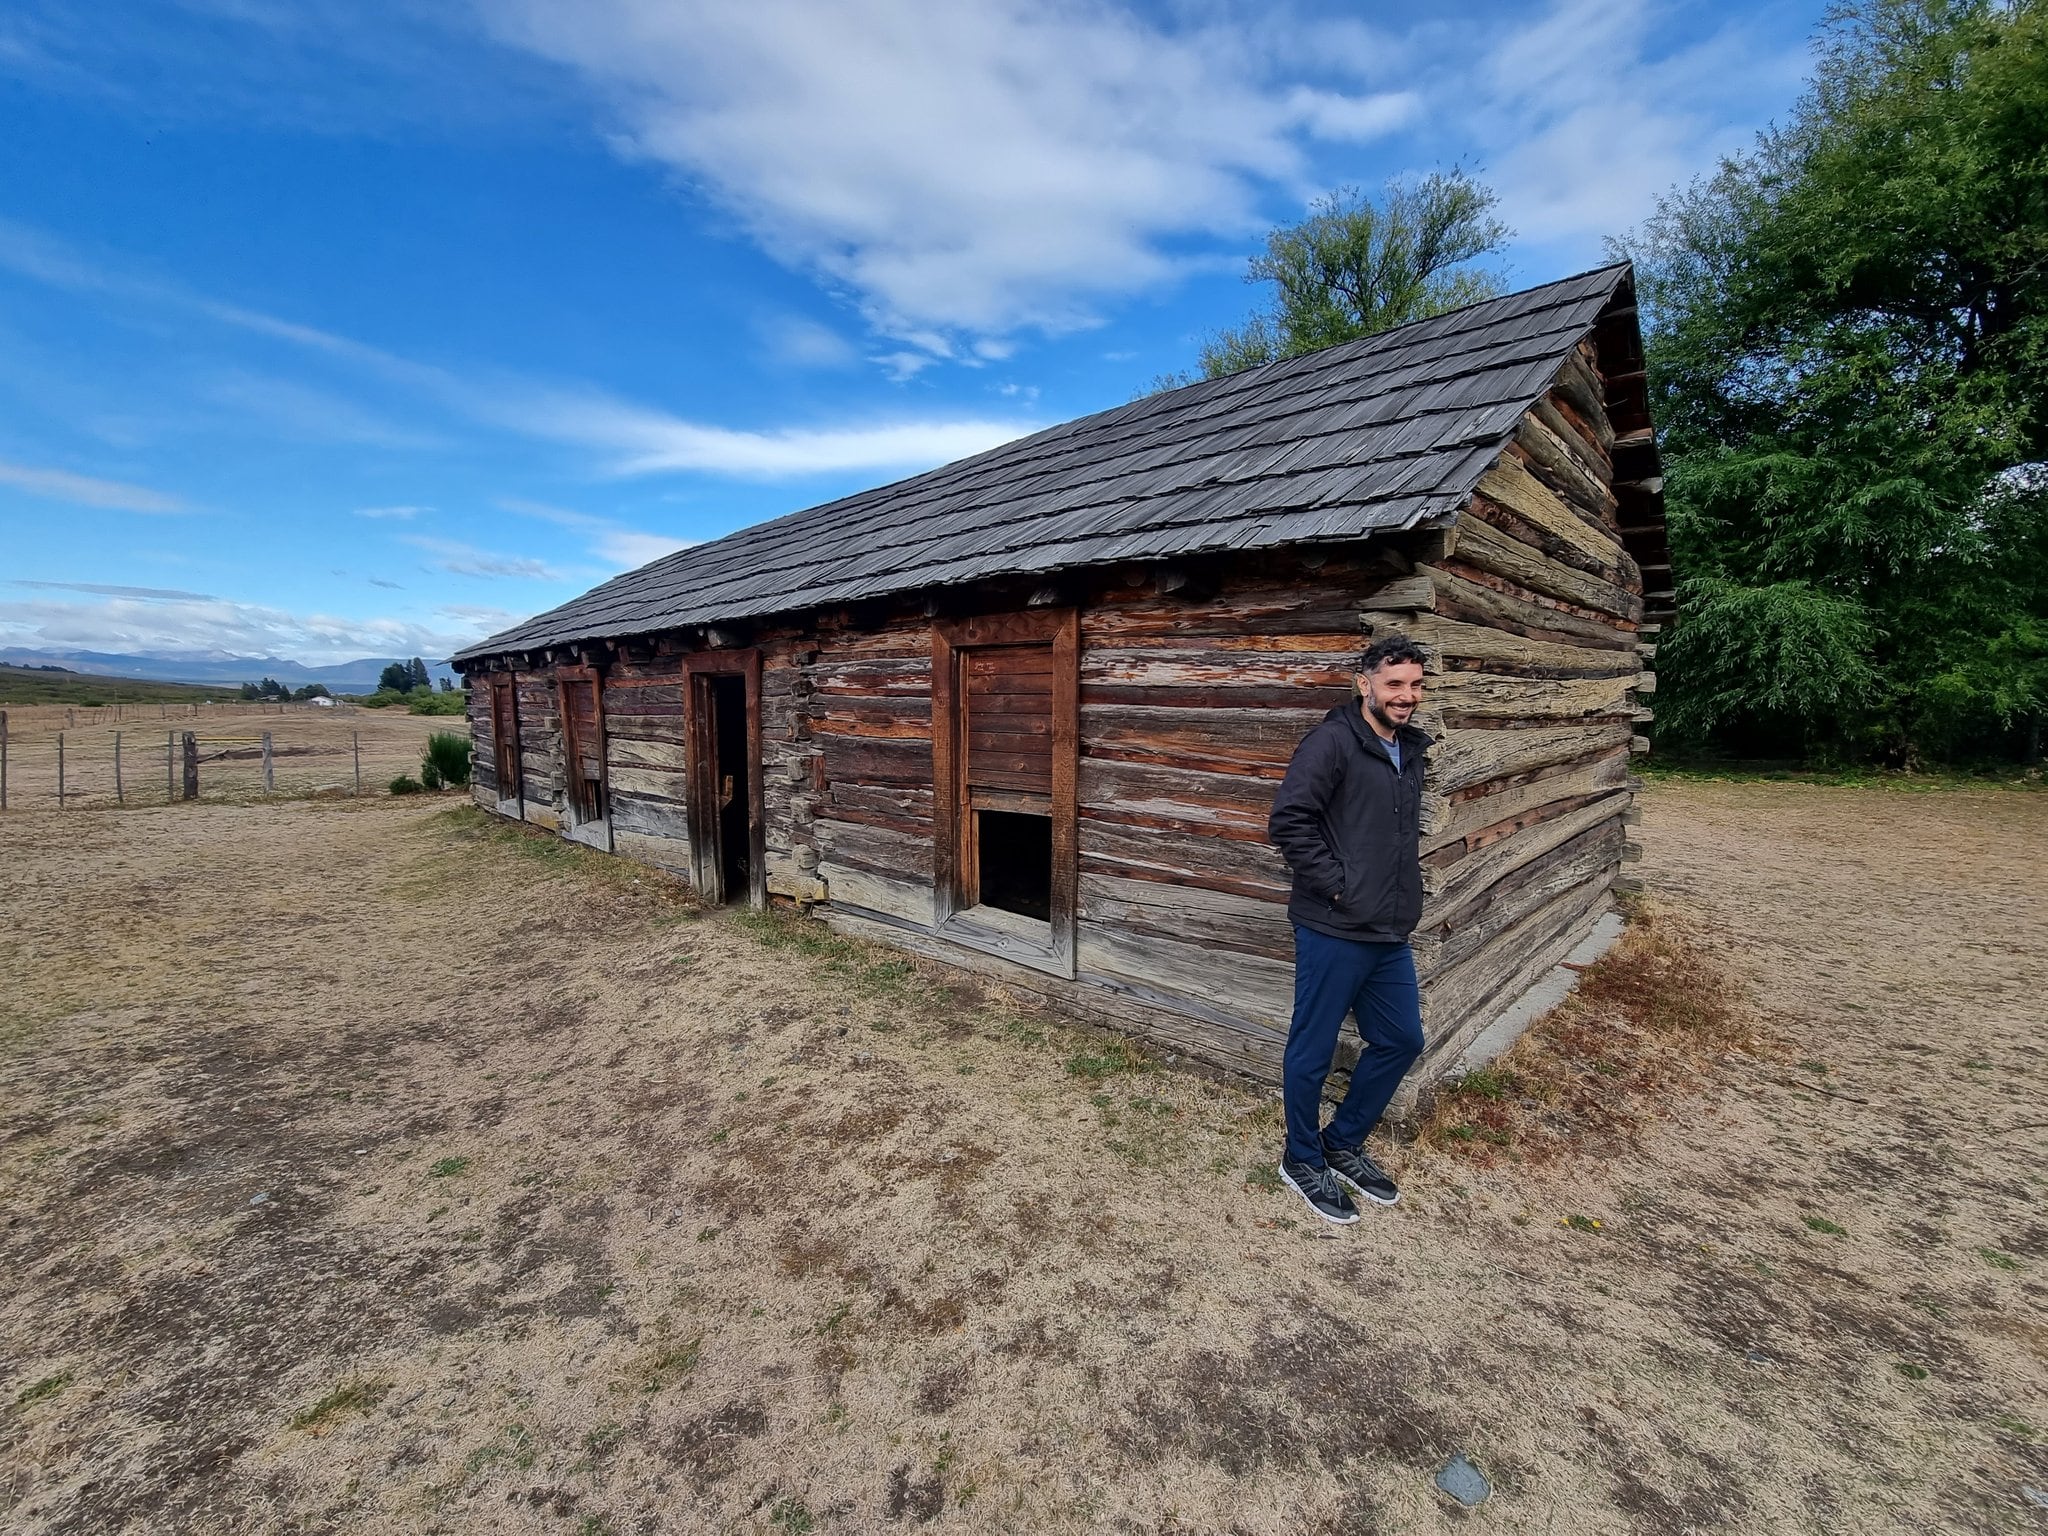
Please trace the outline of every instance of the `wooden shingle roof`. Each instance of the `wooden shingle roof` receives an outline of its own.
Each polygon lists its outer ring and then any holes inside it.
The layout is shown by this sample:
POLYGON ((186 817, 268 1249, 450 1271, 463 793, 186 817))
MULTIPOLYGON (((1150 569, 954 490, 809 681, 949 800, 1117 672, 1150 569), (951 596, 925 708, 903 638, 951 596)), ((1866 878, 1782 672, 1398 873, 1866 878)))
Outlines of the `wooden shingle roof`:
POLYGON ((1451 519, 1630 273, 1624 262, 1347 343, 1163 393, 1057 426, 921 475, 776 519, 664 557, 457 653, 460 661, 512 651, 764 616, 1001 576, 1034 575, 1101 563, 1339 541, 1451 519))

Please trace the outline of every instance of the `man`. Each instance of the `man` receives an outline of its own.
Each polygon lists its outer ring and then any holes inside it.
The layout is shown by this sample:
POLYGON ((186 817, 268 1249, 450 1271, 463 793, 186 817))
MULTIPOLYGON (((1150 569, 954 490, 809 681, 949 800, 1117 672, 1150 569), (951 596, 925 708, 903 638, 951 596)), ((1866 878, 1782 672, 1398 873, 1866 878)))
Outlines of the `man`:
POLYGON ((1296 942, 1295 1003, 1283 1068, 1287 1138, 1280 1176, 1319 1216, 1336 1223, 1356 1222, 1359 1210, 1345 1190, 1388 1206, 1398 1201, 1398 1186, 1362 1150, 1404 1075, 1423 1049, 1418 982, 1408 940, 1423 906, 1418 844, 1425 753, 1432 738, 1409 723, 1424 691, 1425 651, 1406 636, 1392 635, 1370 643, 1357 665, 1357 700, 1331 713, 1300 742, 1276 797, 1268 831, 1294 876, 1289 911, 1296 942), (1321 1125, 1321 1098, 1344 1020, 1354 1010, 1364 1047, 1344 1098, 1328 1126, 1321 1125))

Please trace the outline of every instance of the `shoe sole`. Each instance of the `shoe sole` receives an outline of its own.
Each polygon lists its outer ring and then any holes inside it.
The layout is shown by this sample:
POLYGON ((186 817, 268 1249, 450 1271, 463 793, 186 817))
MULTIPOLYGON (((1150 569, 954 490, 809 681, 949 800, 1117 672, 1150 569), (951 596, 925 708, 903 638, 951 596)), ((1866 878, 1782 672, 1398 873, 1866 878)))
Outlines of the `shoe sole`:
POLYGON ((1315 1215, 1333 1224, 1352 1224, 1359 1220, 1358 1212, 1354 1212, 1349 1215, 1332 1215, 1324 1211, 1314 1203, 1302 1188, 1292 1179, 1283 1166, 1278 1169, 1280 1178, 1286 1186, 1298 1195, 1315 1215))
POLYGON ((1332 1167, 1331 1171, 1339 1183, 1347 1187, 1356 1195, 1377 1205, 1385 1207, 1397 1204, 1400 1199, 1398 1189, 1392 1197, 1384 1197, 1373 1193, 1332 1167))

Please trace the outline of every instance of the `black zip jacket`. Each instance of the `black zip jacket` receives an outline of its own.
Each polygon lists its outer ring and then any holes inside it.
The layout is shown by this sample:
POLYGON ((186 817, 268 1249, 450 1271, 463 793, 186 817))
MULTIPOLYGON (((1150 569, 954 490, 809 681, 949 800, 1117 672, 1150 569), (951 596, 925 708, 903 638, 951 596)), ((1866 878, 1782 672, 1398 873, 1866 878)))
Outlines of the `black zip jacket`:
POLYGON ((1294 875, 1288 911, 1291 921, 1328 936, 1371 942, 1405 942, 1421 916, 1423 895, 1418 853, 1425 753, 1434 738, 1410 725, 1396 728, 1402 759, 1398 770, 1388 749, 1364 719, 1357 700, 1328 714, 1299 744, 1278 791, 1269 822, 1269 835, 1294 875))

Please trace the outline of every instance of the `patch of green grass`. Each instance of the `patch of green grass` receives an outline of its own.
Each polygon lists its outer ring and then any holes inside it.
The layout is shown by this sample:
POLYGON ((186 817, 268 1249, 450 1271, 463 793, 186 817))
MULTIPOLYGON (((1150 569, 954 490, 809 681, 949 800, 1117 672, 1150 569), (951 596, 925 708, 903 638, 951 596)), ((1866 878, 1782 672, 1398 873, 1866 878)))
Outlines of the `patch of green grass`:
POLYGON ((618 1422, 606 1421, 586 1433, 583 1442, 583 1449, 588 1456, 599 1459, 610 1456, 626 1439, 626 1431, 618 1422))
POLYGON ((1514 1082, 1512 1073, 1488 1065, 1468 1072, 1444 1087, 1444 1092, 1455 1095, 1479 1097, 1491 1100, 1504 1100, 1513 1090, 1514 1082))
POLYGON ((815 1528, 814 1518, 803 1501, 795 1496, 786 1496, 776 1502, 770 1513, 770 1523, 787 1536, 805 1536, 815 1528))
POLYGON ((2015 1438, 2030 1442, 2038 1436, 2039 1432, 2027 1421, 2011 1413, 2001 1413, 1993 1419, 1994 1425, 2003 1432, 2015 1438))
POLYGON ((352 1378, 341 1383, 316 1402, 293 1417, 289 1427, 320 1434, 336 1420, 348 1414, 369 1411, 390 1391, 390 1383, 366 1378, 352 1378))
POLYGON ((518 1470, 528 1470, 538 1458, 538 1445, 532 1430, 524 1425, 516 1422, 505 1426, 497 1438, 472 1451, 465 1460, 465 1480, 472 1480, 496 1464, 504 1463, 518 1470))
POLYGON ((576 1528, 577 1536, 616 1536, 615 1528, 603 1517, 595 1514, 582 1516, 576 1528))
POLYGON ((1969 1059, 1962 1063, 1965 1069, 1981 1071, 1992 1070, 1993 1065, 1990 1061, 1982 1059, 1969 1059))
POLYGON ((702 1335, 685 1341, 660 1343, 650 1352, 640 1370, 641 1390, 649 1394, 659 1392, 675 1380, 691 1372, 701 1357, 702 1335))
POLYGON ((1065 1063, 1069 1075, 1097 1082, 1122 1073, 1141 1073, 1156 1070, 1156 1064, 1140 1049, 1132 1043, 1118 1039, 1102 1041, 1097 1047, 1076 1052, 1065 1063))
POLYGON ((1825 1063, 1811 1059, 1802 1059, 1795 1064, 1801 1069, 1819 1075, 1826 1075, 1830 1069, 1825 1063))
POLYGON ((445 1178, 464 1176, 471 1164, 471 1159, 465 1156, 448 1156, 437 1161, 428 1168, 428 1177, 445 1178))
POLYGON ((700 1243, 706 1243, 717 1237, 722 1229, 716 1226, 707 1226, 699 1231, 696 1240, 700 1243))
POLYGON ((15 1398, 15 1406, 24 1406, 58 1395, 73 1381, 73 1375, 67 1372, 46 1377, 21 1390, 15 1398))
POLYGON ((1575 1213, 1559 1218, 1559 1224, 1579 1232, 1597 1233, 1603 1230, 1603 1224, 1597 1219, 1575 1213))
POLYGON ((1981 1259, 1990 1267, 2007 1271, 2017 1271, 2022 1267, 2019 1261, 2012 1255, 1987 1246, 1980 1246, 1977 1251, 1981 1259))
POLYGON ((730 1128, 725 1128, 714 1133, 710 1140, 713 1145, 721 1145, 727 1142, 730 1136, 730 1128))
POLYGON ((1141 1097, 1133 1097, 1127 1101, 1130 1108, 1138 1113, 1155 1118, 1166 1118, 1174 1116, 1177 1112, 1172 1104, 1155 1098, 1141 1097))
POLYGON ((1277 1167, 1270 1163, 1258 1163, 1246 1169, 1244 1182, 1248 1187, 1268 1191, 1277 1191, 1283 1187, 1277 1167))
POLYGON ((1826 1218, 1808 1215, 1802 1218, 1808 1228, 1819 1233, 1841 1237, 1845 1237, 1849 1234, 1846 1228, 1826 1218))
POLYGON ((1901 1375, 1910 1380, 1919 1381, 1927 1379, 1930 1374, 1926 1368, 1910 1362, 1897 1362, 1894 1369, 1901 1375))

